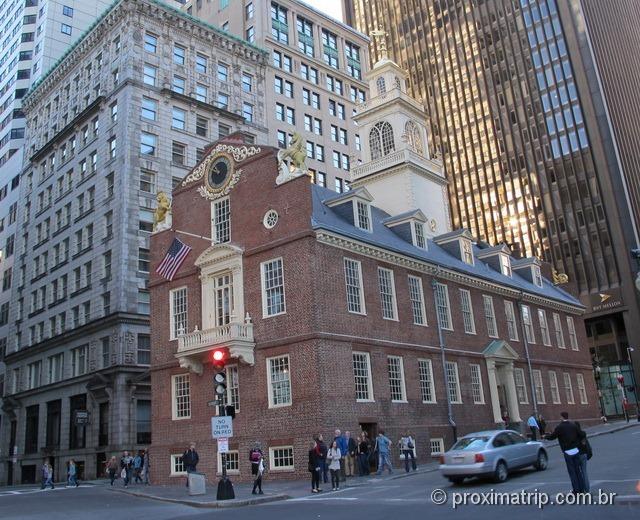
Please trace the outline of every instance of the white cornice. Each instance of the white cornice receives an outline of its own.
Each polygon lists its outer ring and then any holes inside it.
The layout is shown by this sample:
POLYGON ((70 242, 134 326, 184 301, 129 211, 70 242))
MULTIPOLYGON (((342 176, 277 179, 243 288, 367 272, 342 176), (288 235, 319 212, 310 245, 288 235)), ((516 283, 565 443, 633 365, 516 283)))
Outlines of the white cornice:
POLYGON ((463 285, 474 287, 483 291, 491 292, 505 297, 530 303, 568 313, 579 315, 585 313, 583 308, 544 297, 492 282, 430 263, 422 261, 350 238, 324 230, 316 230, 316 237, 319 242, 334 247, 352 252, 388 263, 430 275, 443 280, 448 280, 463 285))

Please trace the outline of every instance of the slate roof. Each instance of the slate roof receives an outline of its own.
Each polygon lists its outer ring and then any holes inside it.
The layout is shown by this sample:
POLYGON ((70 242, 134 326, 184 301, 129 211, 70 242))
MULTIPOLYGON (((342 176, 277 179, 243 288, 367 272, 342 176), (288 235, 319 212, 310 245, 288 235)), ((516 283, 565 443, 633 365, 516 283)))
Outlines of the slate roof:
MULTIPOLYGON (((371 204, 372 224, 372 232, 367 232, 356 227, 333 211, 325 202, 336 198, 336 193, 328 189, 312 184, 312 217, 311 224, 313 229, 322 229, 375 246, 383 248, 425 262, 522 291, 561 302, 566 304, 583 308, 579 300, 560 288, 553 285, 548 279, 543 279, 543 287, 539 287, 514 272, 511 278, 504 275, 477 258, 473 266, 467 264, 447 252, 429 238, 427 250, 423 250, 404 240, 384 225, 383 221, 391 216, 375 206, 371 204)), ((474 254, 482 250, 474 245, 474 254)))

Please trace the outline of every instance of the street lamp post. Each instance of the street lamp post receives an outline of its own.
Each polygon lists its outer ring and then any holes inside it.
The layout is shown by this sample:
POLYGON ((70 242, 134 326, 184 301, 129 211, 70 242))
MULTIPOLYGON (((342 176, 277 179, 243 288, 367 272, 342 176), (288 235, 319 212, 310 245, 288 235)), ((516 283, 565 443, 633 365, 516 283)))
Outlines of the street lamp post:
POLYGON ((627 351, 628 359, 630 366, 632 383, 634 390, 634 395, 636 403, 637 415, 637 421, 640 422, 640 403, 638 399, 638 389, 636 384, 635 371, 632 358, 631 353, 635 351, 634 347, 627 346, 627 351))

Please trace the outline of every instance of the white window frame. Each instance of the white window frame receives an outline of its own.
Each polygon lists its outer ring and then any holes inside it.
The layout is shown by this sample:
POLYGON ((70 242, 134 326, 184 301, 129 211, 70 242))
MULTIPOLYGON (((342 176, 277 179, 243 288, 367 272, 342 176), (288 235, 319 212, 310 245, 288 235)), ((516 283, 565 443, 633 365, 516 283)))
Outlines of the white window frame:
POLYGON ((553 313, 553 317, 555 333, 557 342, 558 343, 558 347, 562 349, 566 349, 566 345, 563 332, 561 319, 559 313, 553 313))
POLYGON ((285 354, 284 355, 274 356, 266 358, 268 393, 268 408, 278 408, 291 406, 293 401, 292 390, 291 365, 290 355, 285 354), (281 359, 286 357, 287 363, 287 368, 289 391, 289 398, 288 402, 276 403, 274 402, 272 374, 272 368, 271 361, 281 359))
POLYGON ((493 298, 487 295, 483 295, 483 306, 487 330, 488 337, 493 338, 498 338, 498 332, 497 323, 495 315, 495 311, 493 303, 493 298))
POLYGON ((270 471, 275 472, 291 472, 295 471, 295 451, 293 445, 286 445, 282 446, 269 446, 269 466, 270 471), (275 463, 276 459, 275 454, 275 450, 291 450, 291 454, 292 464, 288 466, 275 467, 275 463))
POLYGON ((511 258, 506 254, 501 254, 503 253, 499 254, 501 270, 502 274, 510 278, 512 277, 511 258))
POLYGON ((533 319, 531 314, 531 310, 529 306, 521 305, 521 311, 523 323, 525 329, 526 339, 529 344, 536 344, 535 335, 535 331, 533 327, 533 319), (525 317, 525 313, 528 317, 528 321, 525 317), (526 313, 524 312, 526 308, 526 313))
POLYGON ((358 199, 354 199, 353 203, 354 221, 354 225, 358 228, 368 232, 372 232, 372 226, 371 207, 369 203, 358 199), (365 213, 361 215, 360 208, 363 207, 365 213), (365 222, 361 221, 361 216, 364 221, 365 222))
POLYGON ((191 419, 191 379, 189 373, 175 374, 171 376, 171 396, 172 416, 172 420, 176 421, 179 420, 186 420, 191 419), (179 378, 184 378, 185 377, 188 384, 188 401, 189 411, 188 415, 178 416, 177 396, 177 392, 176 383, 179 378))
POLYGON ((444 438, 430 438, 430 457, 438 457, 445 453, 444 438))
POLYGON ((239 381, 239 368, 237 364, 229 365, 225 368, 227 388, 226 392, 223 396, 223 405, 233 405, 236 412, 240 412, 239 393, 240 388, 239 381), (233 400, 233 391, 236 390, 237 398, 233 400), (236 385, 234 386, 234 372, 235 376, 236 385))
POLYGON ((354 385, 356 398, 356 402, 374 402, 373 384, 371 367, 370 354, 369 352, 357 351, 352 351, 352 359, 354 374, 354 385), (356 361, 355 356, 363 356, 366 363, 366 367, 367 371, 366 378, 367 391, 368 397, 366 398, 358 398, 358 393, 356 381, 356 377, 364 377, 360 374, 356 376, 356 369, 355 365, 356 361))
POLYGON ((448 286, 437 281, 434 288, 434 294, 436 310, 436 315, 439 322, 440 327, 444 330, 453 331, 453 325, 451 315, 451 310, 449 297, 448 290, 448 286), (442 302, 446 307, 446 316, 447 324, 440 323, 440 315, 438 301, 438 294, 441 294, 441 297, 445 300, 442 302))
POLYGON ((430 359, 418 358, 418 370, 420 390, 422 403, 427 404, 435 404, 437 401, 434 377, 433 374, 433 365, 430 359), (431 399, 424 400, 425 393, 430 393, 431 399), (423 392, 423 388, 427 388, 428 392, 423 392))
POLYGON ((588 396, 586 390, 584 375, 581 373, 576 373, 576 377, 580 402, 583 406, 588 404, 588 396))
POLYGON ((533 283, 538 287, 543 287, 543 281, 540 268, 540 267, 535 265, 533 266, 532 267, 532 275, 533 283))
POLYGON ((575 404, 575 400, 573 390, 571 378, 570 373, 566 372, 563 372, 563 379, 567 404, 575 404))
POLYGON ((529 404, 527 387, 526 380, 523 368, 514 367, 514 383, 516 387, 516 392, 519 404, 529 404), (518 377, 515 376, 516 372, 521 379, 521 384, 519 384, 518 377), (520 387, 522 395, 517 394, 520 387))
POLYGON ((180 464, 184 468, 184 464, 181 460, 179 464, 177 459, 182 459, 182 454, 170 454, 170 476, 173 477, 183 476, 187 475, 186 470, 182 471, 176 471, 177 466, 180 464))
POLYGON ((396 403, 406 403, 407 401, 405 378, 404 372, 403 359, 401 356, 387 356, 387 366, 388 376, 390 391, 391 402, 396 403), (392 380, 392 362, 395 363, 397 362, 397 368, 399 377, 400 393, 400 399, 394 399, 391 394, 392 380))
POLYGON ((519 341, 519 337, 514 305, 510 300, 504 300, 505 312, 506 321, 508 330, 509 340, 515 341, 519 341))
POLYGON ((398 321, 398 315, 396 294, 395 287, 394 272, 390 269, 378 267, 378 281, 382 312, 382 316, 384 320, 398 321), (385 284, 388 284, 389 293, 383 292, 383 280, 385 284), (391 301, 389 302, 385 302, 385 298, 387 298, 390 297, 391 301), (386 308, 386 303, 390 303, 390 309, 386 308), (390 311, 392 315, 386 315, 390 311))
POLYGON ((460 257, 463 262, 469 265, 473 266, 475 262, 473 252, 473 246, 470 240, 466 238, 460 238, 459 242, 460 252, 460 257))
MULTIPOLYGON (((240 475, 240 459, 239 450, 229 450, 226 455, 227 467, 229 460, 229 454, 233 455, 237 457, 238 467, 237 469, 231 469, 227 468, 227 475, 240 475)), ((222 455, 218 450, 217 455, 217 475, 222 475, 222 455)))
POLYGON ((542 376, 541 370, 533 369, 532 374, 534 386, 534 390, 536 391, 536 402, 539 404, 546 404, 546 401, 542 376))
POLYGON ((549 376, 550 390, 552 402, 554 404, 561 404, 561 401, 556 371, 549 371, 548 374, 549 376))
POLYGON ((472 393, 473 403, 476 404, 485 404, 484 392, 483 388, 482 373, 481 368, 479 364, 469 364, 471 376, 470 379, 472 393), (476 394, 478 394, 478 399, 476 394), (477 381, 474 379, 477 378, 477 381))
POLYGON ((459 289, 460 293, 461 305, 461 309, 462 313, 464 330, 466 334, 476 334, 475 321, 470 291, 466 289, 459 289))
POLYGON ((180 336, 188 332, 188 291, 186 286, 175 288, 169 291, 169 307, 170 335, 169 340, 176 340, 180 336), (174 300, 175 296, 174 295, 180 291, 184 291, 185 309, 184 313, 185 315, 185 329, 183 334, 178 335, 176 329, 176 317, 174 314, 174 308, 175 304, 174 300))
POLYGON ((228 196, 211 202, 211 206, 212 244, 228 243, 230 241, 231 227, 231 221, 230 200, 228 196), (218 209, 224 205, 226 205, 226 220, 221 220, 219 222, 217 218, 218 214, 218 209), (224 233, 219 233, 219 228, 223 228, 221 227, 227 228, 222 231, 226 231, 226 240, 221 240, 218 235, 222 235, 224 233))
POLYGON ((343 262, 345 277, 345 284, 347 307, 349 313, 362 315, 366 315, 365 297, 364 292, 362 273, 362 266, 360 261, 352 259, 353 258, 344 257, 343 262), (358 295, 359 303, 360 311, 352 310, 351 311, 349 299, 349 287, 347 275, 347 264, 348 262, 357 267, 358 281, 359 286, 357 287, 358 291, 358 295))
MULTIPOLYGON (((283 257, 278 257, 260 263, 261 283, 262 305, 263 319, 286 314, 286 298, 285 287, 284 266, 283 257), (266 281, 266 266, 276 263, 279 262, 282 282, 281 284, 282 296, 282 310, 272 313, 269 312, 268 303, 266 281)), ((270 289, 272 289, 279 286, 275 286, 270 289)))
POLYGON ((545 309, 538 309, 538 317, 542 339, 543 345, 547 346, 551 346, 551 340, 548 322, 545 309))
POLYGON ((459 377, 458 366, 457 362, 451 361, 446 361, 445 365, 447 377, 445 382, 446 386, 446 389, 449 394, 450 400, 452 404, 462 404, 462 398, 461 394, 459 377), (450 373, 449 366, 453 368, 452 374, 454 377, 455 388, 453 388, 454 392, 457 395, 452 396, 451 393, 452 387, 451 389, 449 378, 450 373))
POLYGON ((418 221, 413 220, 411 223, 412 241, 415 246, 426 251, 427 247, 427 241, 423 223, 418 221))
POLYGON ((567 316, 566 319, 568 330, 571 349, 575 351, 579 350, 574 320, 572 316, 567 316))
POLYGON ((422 278, 414 275, 408 275, 408 280, 409 294, 412 312, 413 325, 428 326, 424 297, 424 294, 422 282, 422 278), (420 321, 416 321, 417 313, 419 314, 420 321))

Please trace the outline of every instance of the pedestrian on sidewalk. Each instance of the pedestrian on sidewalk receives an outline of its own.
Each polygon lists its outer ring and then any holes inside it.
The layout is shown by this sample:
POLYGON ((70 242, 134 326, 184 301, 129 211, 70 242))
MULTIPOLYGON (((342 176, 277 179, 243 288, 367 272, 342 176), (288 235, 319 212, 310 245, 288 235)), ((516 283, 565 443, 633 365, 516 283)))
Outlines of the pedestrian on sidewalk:
POLYGON ((339 489, 340 476, 341 470, 341 461, 343 461, 341 451, 336 440, 335 439, 327 453, 327 459, 330 463, 329 464, 329 468, 331 475, 332 490, 335 491, 339 489))
POLYGON ((541 439, 543 439, 546 434, 546 422, 543 417, 541 413, 537 419, 538 424, 540 432, 541 439))
POLYGON ((254 478, 252 494, 264 494, 262 488, 262 478, 264 471, 264 455, 261 449, 261 446, 259 442, 255 442, 253 448, 250 450, 249 457, 254 478))
POLYGON ((150 485, 150 461, 149 454, 148 450, 143 450, 144 455, 143 456, 143 464, 144 484, 146 485, 150 485))
POLYGON ((358 463, 359 475, 360 477, 364 476, 369 475, 369 444, 367 440, 366 434, 364 431, 358 438, 358 463))
POLYGON ((78 487, 79 483, 77 479, 77 468, 74 459, 70 459, 68 466, 68 478, 67 487, 78 487))
POLYGON ((384 430, 380 430, 377 437, 376 442, 376 451, 378 451, 378 464, 377 475, 381 475, 384 469, 385 464, 389 470, 389 474, 393 474, 393 470, 390 458, 390 452, 391 442, 389 438, 384 435, 384 430))
POLYGON ((117 474, 119 469, 119 465, 115 455, 112 456, 107 464, 107 472, 109 476, 110 480, 110 485, 113 486, 114 482, 117 477, 117 474))
POLYGON ((342 435, 340 430, 336 428, 334 440, 337 444, 337 446, 340 450, 342 456, 340 460, 340 470, 339 474, 340 476, 340 480, 344 482, 346 479, 345 463, 345 459, 348 449, 348 443, 346 437, 342 435))
POLYGON ((325 442, 324 443, 323 434, 318 434, 317 441, 319 445, 320 455, 320 466, 321 470, 320 470, 323 482, 324 484, 328 483, 328 467, 326 459, 328 448, 325 442))
POLYGON ((322 449, 318 438, 316 438, 312 444, 312 446, 308 453, 308 469, 311 474, 311 493, 317 493, 322 491, 320 487, 321 469, 321 453, 322 449))
POLYGON ((345 435, 347 443, 347 453, 345 457, 345 473, 347 477, 351 477, 355 476, 357 456, 357 451, 358 447, 357 443, 355 439, 351 437, 350 431, 346 431, 345 435))
POLYGON ((139 451, 134 458, 133 463, 133 467, 134 483, 142 483, 141 475, 143 463, 143 455, 141 451, 139 451))
POLYGON ((531 433, 531 438, 533 441, 537 441, 538 434, 539 430, 540 430, 539 425, 535 416, 535 412, 531 412, 533 413, 529 416, 527 423, 530 429, 531 433))
POLYGON ((409 458, 411 458, 411 463, 413 471, 417 471, 417 468, 414 451, 415 445, 413 438, 409 432, 405 432, 405 434, 401 437, 399 441, 399 445, 401 452, 404 456, 405 470, 408 474, 409 470, 409 458))
POLYGON ((120 460, 121 476, 123 479, 124 487, 127 488, 131 478, 131 474, 133 461, 133 457, 129 453, 129 452, 125 450, 120 460))
POLYGON ((188 474, 191 473, 196 472, 196 468, 199 461, 199 456, 196 450, 196 444, 192 441, 189 448, 184 453, 182 458, 185 470, 187 474, 186 487, 188 487, 189 483, 188 474))
POLYGON ((582 429, 580 423, 575 420, 575 424, 580 431, 578 448, 580 452, 580 463, 583 477, 584 481, 584 486, 585 492, 590 492, 590 485, 588 476, 587 465, 587 461, 591 459, 593 455, 592 448, 588 440, 586 432, 582 429))
POLYGON ((53 469, 49 462, 49 459, 45 459, 42 466, 42 478, 41 489, 45 489, 49 484, 53 490, 54 489, 53 478, 53 469))
POLYGON ((567 469, 572 485, 572 490, 574 494, 588 492, 588 480, 586 470, 586 454, 583 458, 579 448, 582 439, 587 438, 583 431, 573 422, 569 421, 569 414, 566 412, 561 412, 562 421, 556 427, 553 433, 547 435, 545 439, 550 440, 558 439, 560 447, 563 453, 567 469))

